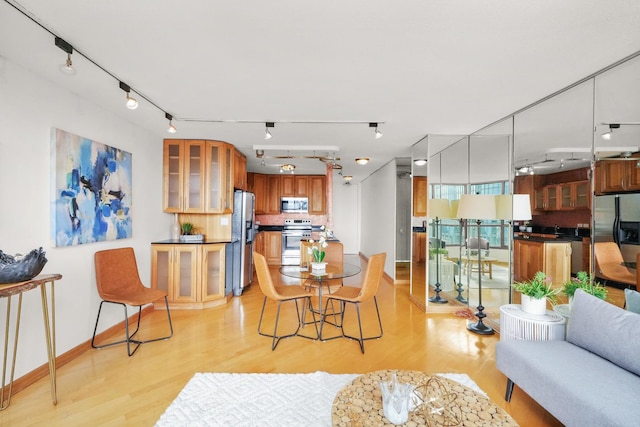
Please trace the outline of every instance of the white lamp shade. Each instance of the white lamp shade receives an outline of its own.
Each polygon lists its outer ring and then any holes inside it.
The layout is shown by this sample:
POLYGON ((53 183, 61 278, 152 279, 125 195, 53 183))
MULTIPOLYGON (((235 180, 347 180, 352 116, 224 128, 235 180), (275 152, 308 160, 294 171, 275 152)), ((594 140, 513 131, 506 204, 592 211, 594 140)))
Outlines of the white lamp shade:
POLYGON ((520 220, 527 221, 532 219, 531 209, 530 194, 513 194, 513 220, 520 220))
POLYGON ((428 216, 432 218, 452 218, 452 212, 450 202, 448 199, 428 199, 428 216))
POLYGON ((506 220, 508 221, 513 219, 513 195, 496 195, 496 215, 497 219, 506 220))
POLYGON ((457 213, 457 217, 465 219, 497 219, 496 210, 496 195, 491 195, 463 194, 461 197, 457 213))
POLYGON ((460 218, 457 213, 458 212, 460 200, 452 200, 451 203, 451 208, 452 218, 460 218))

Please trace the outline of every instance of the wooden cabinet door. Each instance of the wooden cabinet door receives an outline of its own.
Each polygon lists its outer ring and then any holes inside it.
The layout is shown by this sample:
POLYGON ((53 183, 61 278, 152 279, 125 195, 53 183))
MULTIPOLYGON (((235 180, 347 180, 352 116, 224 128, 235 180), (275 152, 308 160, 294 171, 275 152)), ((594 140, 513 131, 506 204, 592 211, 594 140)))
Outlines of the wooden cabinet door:
POLYGON ((571 266, 571 248, 570 243, 566 242, 559 243, 545 242, 544 245, 544 265, 542 271, 544 271, 547 277, 551 279, 551 283, 555 286, 559 286, 569 281, 570 280, 571 266))
POLYGON ((295 175, 294 180, 294 197, 309 197, 309 177, 302 175, 295 175))
POLYGON ((280 214, 280 196, 281 192, 280 187, 280 175, 267 175, 267 194, 265 214, 280 214))
POLYGON ((321 215, 326 213, 326 177, 319 175, 313 175, 309 177, 309 214, 316 215, 321 215))
POLYGON ((172 283, 171 300, 177 302, 195 302, 199 299, 197 290, 200 283, 198 279, 199 275, 199 245, 172 245, 174 249, 172 255, 173 272, 172 283))
POLYGON ((162 290, 168 293, 168 300, 172 300, 172 287, 171 289, 173 271, 172 264, 172 257, 173 245, 161 244, 163 245, 152 245, 151 276, 151 288, 162 290))
POLYGON ((222 213, 232 213, 234 201, 233 166, 233 151, 234 149, 232 145, 225 143, 219 142, 222 152, 222 159, 223 169, 222 173, 223 177, 222 186, 222 213))
POLYGON ((255 195, 255 214, 262 214, 266 213, 267 209, 267 201, 268 197, 267 186, 267 179, 266 175, 262 174, 250 174, 252 182, 251 189, 255 195))
POLYGON ((560 205, 559 186, 557 185, 549 185, 544 188, 545 196, 545 210, 560 210, 560 205))
POLYGON ((258 253, 266 257, 265 246, 264 239, 265 241, 265 233, 264 231, 262 232, 258 232, 255 236, 254 242, 253 251, 258 253))
POLYGON ((426 263, 427 254, 426 233, 421 233, 415 232, 412 233, 413 237, 412 258, 413 262, 420 263, 426 263))
POLYGON ((627 171, 628 169, 627 176, 628 176, 627 181, 627 190, 632 191, 640 190, 640 168, 637 163, 640 162, 640 158, 636 158, 634 161, 626 161, 627 165, 627 171))
POLYGON ((202 213, 205 209, 205 179, 206 161, 205 142, 198 140, 185 140, 184 143, 184 201, 183 212, 190 213, 202 213))
POLYGON ((242 189, 246 191, 248 189, 247 182, 247 176, 246 167, 247 159, 241 152, 234 148, 234 160, 233 167, 234 185, 233 183, 234 188, 242 189))
POLYGON ((291 197, 295 195, 294 184, 295 186, 295 175, 282 175, 280 179, 280 195, 283 197, 291 197))
POLYGON ((219 299, 225 297, 225 244, 215 244, 211 245, 202 245, 202 261, 201 265, 202 281, 199 290, 201 293, 198 300, 204 302, 219 299))
POLYGON ((625 191, 625 177, 626 161, 600 161, 601 183, 601 191, 605 193, 618 192, 625 191))
POLYGON ((282 232, 264 232, 265 257, 269 265, 281 265, 282 253, 281 249, 282 247, 282 232))
POLYGON ((590 195, 591 189, 590 181, 579 181, 572 184, 573 206, 574 209, 589 209, 591 206, 591 199, 590 195))
POLYGON ((183 140, 174 140, 164 139, 163 160, 163 208, 164 212, 177 213, 182 211, 184 198, 183 194, 184 152, 183 140))
POLYGON ((534 210, 537 211, 544 211, 546 208, 546 192, 544 188, 540 188, 540 189, 535 190, 534 201, 534 210))
POLYGON ((526 240, 514 240, 514 281, 522 281, 531 280, 537 271, 543 271, 543 243, 539 242, 534 242, 526 240))
POLYGON ((560 210, 569 210, 573 209, 574 196, 573 191, 573 186, 570 184, 563 184, 559 185, 559 189, 558 193, 560 197, 560 210))
POLYGON ((422 217, 427 216, 427 177, 413 177, 413 188, 412 193, 413 197, 413 216, 422 217))

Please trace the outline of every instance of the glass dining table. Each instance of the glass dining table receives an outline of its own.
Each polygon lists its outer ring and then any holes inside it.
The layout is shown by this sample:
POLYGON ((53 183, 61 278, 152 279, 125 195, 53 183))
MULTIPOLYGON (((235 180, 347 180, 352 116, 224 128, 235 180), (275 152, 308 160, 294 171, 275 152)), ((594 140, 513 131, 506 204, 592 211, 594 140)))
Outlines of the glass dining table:
MULTIPOLYGON (((327 264, 324 271, 316 271, 306 267, 296 266, 281 266, 280 273, 286 277, 299 279, 303 281, 303 286, 317 289, 318 293, 318 308, 310 307, 316 313, 320 314, 320 321, 321 325, 325 320, 325 313, 323 311, 323 289, 325 286, 330 294, 330 285, 335 283, 335 281, 354 276, 360 273, 361 269, 359 266, 347 263, 340 265, 327 264)), ((322 335, 317 338, 323 340, 322 335)))

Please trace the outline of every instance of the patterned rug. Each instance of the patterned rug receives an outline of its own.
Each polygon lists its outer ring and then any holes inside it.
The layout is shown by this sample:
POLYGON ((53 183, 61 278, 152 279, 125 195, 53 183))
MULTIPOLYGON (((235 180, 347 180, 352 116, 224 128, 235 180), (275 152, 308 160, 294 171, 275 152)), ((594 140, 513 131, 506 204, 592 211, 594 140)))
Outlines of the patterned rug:
MULTIPOLYGON (((156 427, 175 426, 296 426, 331 426, 331 407, 337 392, 359 375, 357 374, 333 374, 319 371, 311 374, 249 374, 227 373, 196 373, 156 423, 156 427)), ((466 374, 437 374, 458 382, 474 390, 484 394, 466 374)))

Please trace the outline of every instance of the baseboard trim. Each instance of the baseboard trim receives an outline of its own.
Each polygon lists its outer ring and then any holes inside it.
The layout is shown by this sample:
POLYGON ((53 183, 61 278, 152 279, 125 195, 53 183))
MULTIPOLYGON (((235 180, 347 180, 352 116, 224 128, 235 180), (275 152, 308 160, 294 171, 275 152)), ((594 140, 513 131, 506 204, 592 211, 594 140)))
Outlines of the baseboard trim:
MULTIPOLYGON (((13 383, 12 395, 16 394, 49 375, 48 362, 15 380, 13 383)), ((91 346, 91 338, 85 342, 60 355, 55 358, 57 369, 65 365, 81 355, 85 352, 93 349, 91 346)), ((125 320, 115 325, 96 335, 96 341, 103 341, 118 333, 121 333, 125 327, 125 320)), ((148 305, 142 309, 141 318, 154 310, 153 305, 148 305)), ((136 309, 136 313, 129 317, 129 322, 137 322, 138 318, 138 313, 136 309)), ((5 385, 4 394, 7 397, 9 385, 5 385)))

